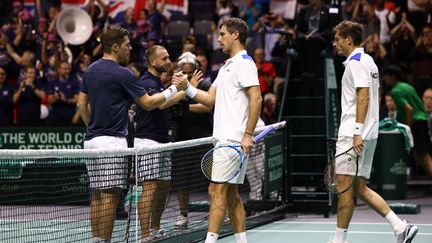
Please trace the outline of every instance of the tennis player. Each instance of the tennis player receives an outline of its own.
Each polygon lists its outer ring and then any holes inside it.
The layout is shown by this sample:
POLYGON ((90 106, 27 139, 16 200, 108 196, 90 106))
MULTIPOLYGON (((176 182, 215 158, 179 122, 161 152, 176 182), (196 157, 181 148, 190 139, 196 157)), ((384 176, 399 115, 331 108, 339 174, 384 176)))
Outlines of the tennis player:
MULTIPOLYGON (((362 25, 358 23, 347 21, 343 21, 336 26, 333 31, 335 35, 333 45, 338 54, 347 57, 344 63, 345 69, 342 79, 342 95, 341 99, 342 111, 338 137, 336 145, 336 154, 339 154, 353 147, 356 153, 360 155, 358 176, 354 182, 353 186, 347 191, 338 195, 338 203, 337 226, 336 231, 332 239, 328 243, 346 243, 347 231, 354 209, 354 196, 365 202, 388 221, 397 236, 397 243, 411 242, 417 232, 417 226, 410 224, 400 219, 389 207, 383 198, 372 190, 366 186, 366 180, 370 177, 372 162, 378 135, 378 126, 377 122, 363 141, 362 136, 363 128, 368 126, 372 120, 379 120, 379 95, 378 91, 379 85, 379 76, 378 69, 372 58, 359 47, 362 41, 363 31, 362 25)), ((344 181, 349 176, 347 172, 343 171, 343 167, 337 165, 343 163, 343 161, 336 161, 336 172, 338 181, 344 181)))
MULTIPOLYGON (((139 204, 139 216, 141 227, 142 240, 150 241, 155 240, 164 236, 164 231, 160 227, 160 221, 164 208, 167 195, 170 189, 171 171, 171 156, 170 152, 162 152, 158 153, 152 153, 143 155, 138 158, 138 180, 143 189, 139 204)), ((170 117, 170 111, 168 108, 183 99, 185 96, 184 92, 179 92, 171 99, 161 104, 155 109, 148 111, 141 107, 137 107, 136 114, 136 127, 134 143, 134 147, 143 148, 150 146, 168 142, 168 136, 170 117)), ((158 45, 154 45, 147 50, 146 57, 148 69, 139 80, 139 84, 147 90, 148 95, 152 96, 157 95, 164 91, 165 89, 160 78, 161 74, 169 70, 171 64, 167 50, 162 46, 158 45)))
MULTIPOLYGON (((248 154, 253 144, 253 134, 260 112, 262 99, 260 92, 257 69, 252 58, 245 52, 245 45, 248 29, 247 25, 243 20, 236 18, 227 18, 221 25, 218 40, 224 52, 231 56, 220 69, 217 78, 207 92, 195 88, 191 85, 185 90, 186 94, 198 102, 210 108, 214 106, 214 120, 213 135, 218 141, 216 145, 237 143, 241 145, 244 152, 248 154)), ((226 183, 210 183, 208 191, 211 201, 209 223, 206 243, 216 242, 227 209, 235 234, 236 242, 247 242, 245 228, 245 215, 243 205, 236 185, 244 183, 245 171, 247 166, 246 161, 241 171, 232 179, 226 183)), ((213 167, 212 174, 216 171, 213 167)), ((224 175, 216 175, 221 177, 224 175)))
MULTIPOLYGON (((174 97, 178 90, 186 88, 187 83, 175 83, 163 92, 150 96, 143 87, 139 85, 138 80, 129 70, 121 65, 127 62, 130 55, 131 47, 128 35, 128 31, 118 26, 108 26, 101 35, 101 42, 103 50, 103 57, 90 65, 83 77, 83 83, 78 100, 78 105, 81 117, 87 127, 84 145, 84 149, 112 149, 127 148, 127 133, 129 100, 134 99, 136 103, 147 110, 151 110, 174 97)), ((103 159, 87 160, 86 165, 90 180, 90 187, 92 191, 91 200, 91 225, 94 242, 110 242, 114 223, 117 205, 121 189, 126 188, 127 180, 127 158, 115 158, 113 159, 103 159)))

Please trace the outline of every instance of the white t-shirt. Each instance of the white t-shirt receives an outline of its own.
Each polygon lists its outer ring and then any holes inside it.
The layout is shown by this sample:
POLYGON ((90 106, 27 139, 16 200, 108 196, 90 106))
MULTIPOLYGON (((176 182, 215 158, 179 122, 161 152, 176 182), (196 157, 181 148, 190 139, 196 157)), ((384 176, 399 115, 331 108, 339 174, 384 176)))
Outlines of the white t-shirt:
MULTIPOLYGON (((356 48, 350 55, 343 64, 345 65, 345 70, 342 79, 342 93, 341 102, 342 110, 341 119, 338 136, 344 136, 353 137, 356 117, 356 107, 357 101, 356 88, 363 87, 369 87, 369 103, 366 117, 363 128, 365 129, 372 120, 379 121, 379 95, 378 91, 379 85, 379 74, 378 69, 372 58, 367 54, 365 54, 363 48, 356 48)), ((369 133, 365 138, 368 139, 374 139, 378 137, 378 122, 376 122, 369 133)))
POLYGON ((238 53, 233 57, 227 60, 225 64, 220 69, 217 77, 212 86, 214 86, 216 91, 216 96, 214 114, 214 123, 213 136, 218 139, 227 139, 240 142, 243 136, 247 123, 249 111, 249 100, 245 88, 253 86, 259 86, 257 67, 252 59, 245 50, 238 53))

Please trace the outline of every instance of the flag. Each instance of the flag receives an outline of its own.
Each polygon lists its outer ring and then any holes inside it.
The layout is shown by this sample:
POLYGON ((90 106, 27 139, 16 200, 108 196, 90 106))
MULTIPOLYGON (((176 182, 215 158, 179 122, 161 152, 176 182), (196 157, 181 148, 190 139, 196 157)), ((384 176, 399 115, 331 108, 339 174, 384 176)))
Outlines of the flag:
MULTIPOLYGON (((126 9, 130 8, 134 8, 135 17, 138 17, 139 11, 146 7, 146 0, 101 0, 108 5, 108 16, 116 22, 122 22, 126 9)), ((176 13, 187 14, 188 10, 188 0, 166 0, 166 3, 163 14, 168 17, 176 13)), ((78 7, 83 8, 87 5, 89 0, 61 0, 62 8, 73 7, 78 7)), ((27 10, 33 12, 35 11, 35 7, 34 0, 24 0, 24 5, 27 10)), ((162 0, 157 0, 158 9, 162 0)))

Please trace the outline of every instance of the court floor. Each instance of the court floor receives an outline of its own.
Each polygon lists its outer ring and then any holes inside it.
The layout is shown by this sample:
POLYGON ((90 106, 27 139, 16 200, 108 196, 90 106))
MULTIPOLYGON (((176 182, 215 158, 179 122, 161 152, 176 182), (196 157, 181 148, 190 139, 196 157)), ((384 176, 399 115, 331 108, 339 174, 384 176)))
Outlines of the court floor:
MULTIPOLYGON (((256 243, 263 242, 280 243, 284 242, 303 243, 325 243, 329 240, 333 233, 335 228, 335 222, 299 222, 279 221, 269 224, 247 231, 248 242, 252 242, 256 243)), ((396 239, 389 225, 385 223, 374 223, 351 223, 348 235, 348 243, 387 243, 396 242, 396 239)), ((432 224, 418 224, 419 231, 412 243, 432 243, 432 224)), ((218 242, 222 243, 235 242, 234 236, 230 236, 219 240, 218 242)))
MULTIPOLYGON (((258 227, 247 231, 248 242, 259 243, 263 242, 268 243, 327 243, 333 234, 336 227, 336 215, 332 215, 328 218, 324 218, 323 215, 309 214, 304 214, 292 212, 286 214, 286 218, 282 220, 258 227)), ((358 201, 348 232, 348 243, 395 243, 396 239, 391 228, 387 223, 388 222, 365 204, 364 202, 358 201)), ((412 243, 432 243, 432 191, 428 189, 426 190, 410 191, 406 200, 388 200, 387 203, 414 203, 421 206, 421 212, 417 214, 399 214, 400 217, 418 225, 419 230, 412 243)), ((218 242, 222 243, 235 242, 234 235, 220 239, 218 242)))

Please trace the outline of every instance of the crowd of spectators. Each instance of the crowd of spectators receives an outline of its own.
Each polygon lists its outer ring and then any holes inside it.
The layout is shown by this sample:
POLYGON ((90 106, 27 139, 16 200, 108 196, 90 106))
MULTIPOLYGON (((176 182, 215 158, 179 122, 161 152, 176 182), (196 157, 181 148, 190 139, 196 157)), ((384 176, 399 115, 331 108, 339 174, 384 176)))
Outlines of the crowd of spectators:
MULTIPOLYGON (((246 48, 257 64, 264 104, 262 113, 266 122, 276 122, 283 83, 285 78, 287 57, 292 59, 291 77, 313 77, 322 75, 324 55, 332 55, 332 27, 344 18, 362 23, 365 28, 363 47, 373 57, 379 68, 392 64, 399 65, 406 75, 406 80, 415 87, 420 96, 432 85, 432 43, 431 6, 430 1, 414 0, 297 0, 295 5, 290 1, 274 1, 281 5, 296 6, 294 18, 286 17, 283 12, 272 11, 272 0, 216 0, 196 0, 211 9, 193 9, 195 5, 191 3, 188 17, 177 14, 166 15, 165 1, 146 0, 146 6, 138 12, 131 8, 126 10, 122 19, 117 21, 108 16, 109 5, 104 0, 89 0, 85 9, 93 21, 93 33, 87 41, 80 45, 70 45, 58 35, 56 28, 56 22, 62 9, 61 0, 34 0, 34 12, 26 10, 21 0, 0 2, 0 5, 0 102, 0 126, 23 125, 65 125, 82 124, 75 107, 83 74, 91 63, 101 57, 102 51, 97 38, 106 24, 118 24, 129 30, 132 48, 130 60, 125 64, 137 75, 141 74, 146 66, 144 55, 147 48, 155 44, 165 45, 174 61, 186 51, 194 53, 199 61, 206 80, 212 82, 227 56, 223 54, 217 41, 219 23, 226 17, 238 17, 245 20, 250 29, 246 48), (186 21, 192 26, 198 20, 208 20, 211 24, 206 32, 194 35, 193 28, 179 40, 169 34, 169 26, 175 22, 186 21)), ((343 60, 335 58, 337 64, 343 60)))

